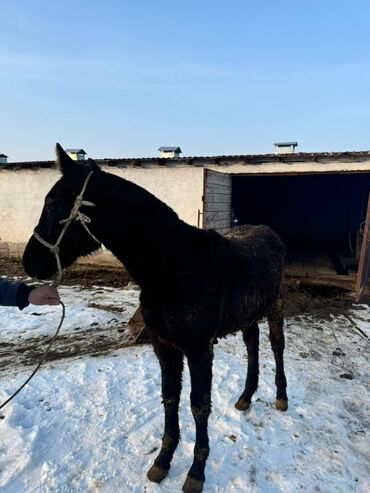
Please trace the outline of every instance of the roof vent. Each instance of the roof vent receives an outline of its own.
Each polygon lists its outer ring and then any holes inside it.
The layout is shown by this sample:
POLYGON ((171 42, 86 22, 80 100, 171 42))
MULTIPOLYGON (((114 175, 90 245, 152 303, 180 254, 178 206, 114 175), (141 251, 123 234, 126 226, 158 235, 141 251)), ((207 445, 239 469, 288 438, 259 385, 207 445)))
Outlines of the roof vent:
POLYGON ((179 147, 161 147, 158 149, 160 152, 160 157, 163 158, 179 158, 180 153, 182 153, 181 148, 179 147))
POLYGON ((66 149, 67 154, 71 157, 71 159, 78 161, 82 161, 85 160, 86 152, 82 149, 66 149))
POLYGON ((290 154, 295 153, 295 149, 298 145, 297 142, 282 142, 278 143, 274 143, 275 149, 275 153, 278 154, 290 154))
POLYGON ((8 156, 4 154, 0 154, 0 164, 6 164, 7 162, 7 160, 8 156))

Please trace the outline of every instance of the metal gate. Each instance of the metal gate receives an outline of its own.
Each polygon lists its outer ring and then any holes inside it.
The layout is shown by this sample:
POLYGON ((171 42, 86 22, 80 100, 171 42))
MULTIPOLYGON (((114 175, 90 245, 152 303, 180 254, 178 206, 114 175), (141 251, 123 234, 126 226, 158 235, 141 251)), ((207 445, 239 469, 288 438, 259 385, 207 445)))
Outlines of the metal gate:
POLYGON ((355 289, 356 293, 356 300, 359 301, 362 292, 370 277, 370 193, 369 195, 368 204, 366 217, 364 225, 363 234, 360 257, 359 267, 356 279, 356 285, 355 289))
POLYGON ((231 175, 214 171, 208 169, 204 169, 204 182, 203 205, 203 229, 212 229, 222 234, 226 232, 230 228, 232 219, 231 197, 232 195, 232 184, 231 175))

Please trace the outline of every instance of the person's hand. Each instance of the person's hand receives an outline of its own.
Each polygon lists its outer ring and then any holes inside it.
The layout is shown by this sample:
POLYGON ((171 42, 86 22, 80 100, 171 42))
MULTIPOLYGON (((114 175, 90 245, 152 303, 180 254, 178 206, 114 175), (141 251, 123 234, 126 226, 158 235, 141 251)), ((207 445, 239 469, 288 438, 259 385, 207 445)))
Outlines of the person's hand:
POLYGON ((28 302, 34 305, 59 305, 60 301, 59 293, 55 287, 51 286, 42 286, 34 289, 29 293, 28 302))

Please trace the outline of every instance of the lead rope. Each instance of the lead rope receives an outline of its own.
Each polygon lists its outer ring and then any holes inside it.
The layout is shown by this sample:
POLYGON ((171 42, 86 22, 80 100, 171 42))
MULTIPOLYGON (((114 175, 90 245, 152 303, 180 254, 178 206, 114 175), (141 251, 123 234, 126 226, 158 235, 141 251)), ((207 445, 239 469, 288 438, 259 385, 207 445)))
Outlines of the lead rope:
MULTIPOLYGON (((90 231, 86 225, 86 223, 90 223, 91 221, 89 217, 79 211, 80 207, 84 205, 95 207, 95 204, 89 201, 83 201, 83 195, 93 172, 90 172, 85 181, 82 189, 75 201, 74 205, 68 218, 60 221, 61 224, 64 224, 63 228, 55 244, 53 245, 44 240, 35 230, 33 234, 38 241, 49 249, 55 255, 58 272, 56 281, 53 286, 57 287, 60 285, 62 277, 62 268, 59 253, 59 246, 62 239, 72 220, 76 220, 80 222, 93 239, 98 243, 100 242, 90 231)), ((65 318, 65 307, 64 302, 60 301, 62 308, 62 315, 58 326, 45 352, 37 365, 31 374, 21 386, 4 402, 0 406, 0 410, 3 408, 20 393, 23 388, 27 385, 37 372, 45 360, 49 352, 59 333, 65 318)))

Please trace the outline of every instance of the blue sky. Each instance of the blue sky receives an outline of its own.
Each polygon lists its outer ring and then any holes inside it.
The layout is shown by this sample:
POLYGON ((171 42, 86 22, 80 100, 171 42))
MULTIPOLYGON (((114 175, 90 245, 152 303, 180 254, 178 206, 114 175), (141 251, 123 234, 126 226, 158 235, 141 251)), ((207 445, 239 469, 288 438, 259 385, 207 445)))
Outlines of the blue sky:
POLYGON ((53 159, 56 140, 66 147, 83 147, 91 157, 155 156, 160 145, 180 145, 184 155, 209 155, 271 152, 275 141, 298 140, 300 151, 370 150, 370 5, 369 1, 315 0, 275 1, 223 0, 152 1, 73 0, 0 0, 0 150, 13 160, 53 159))

